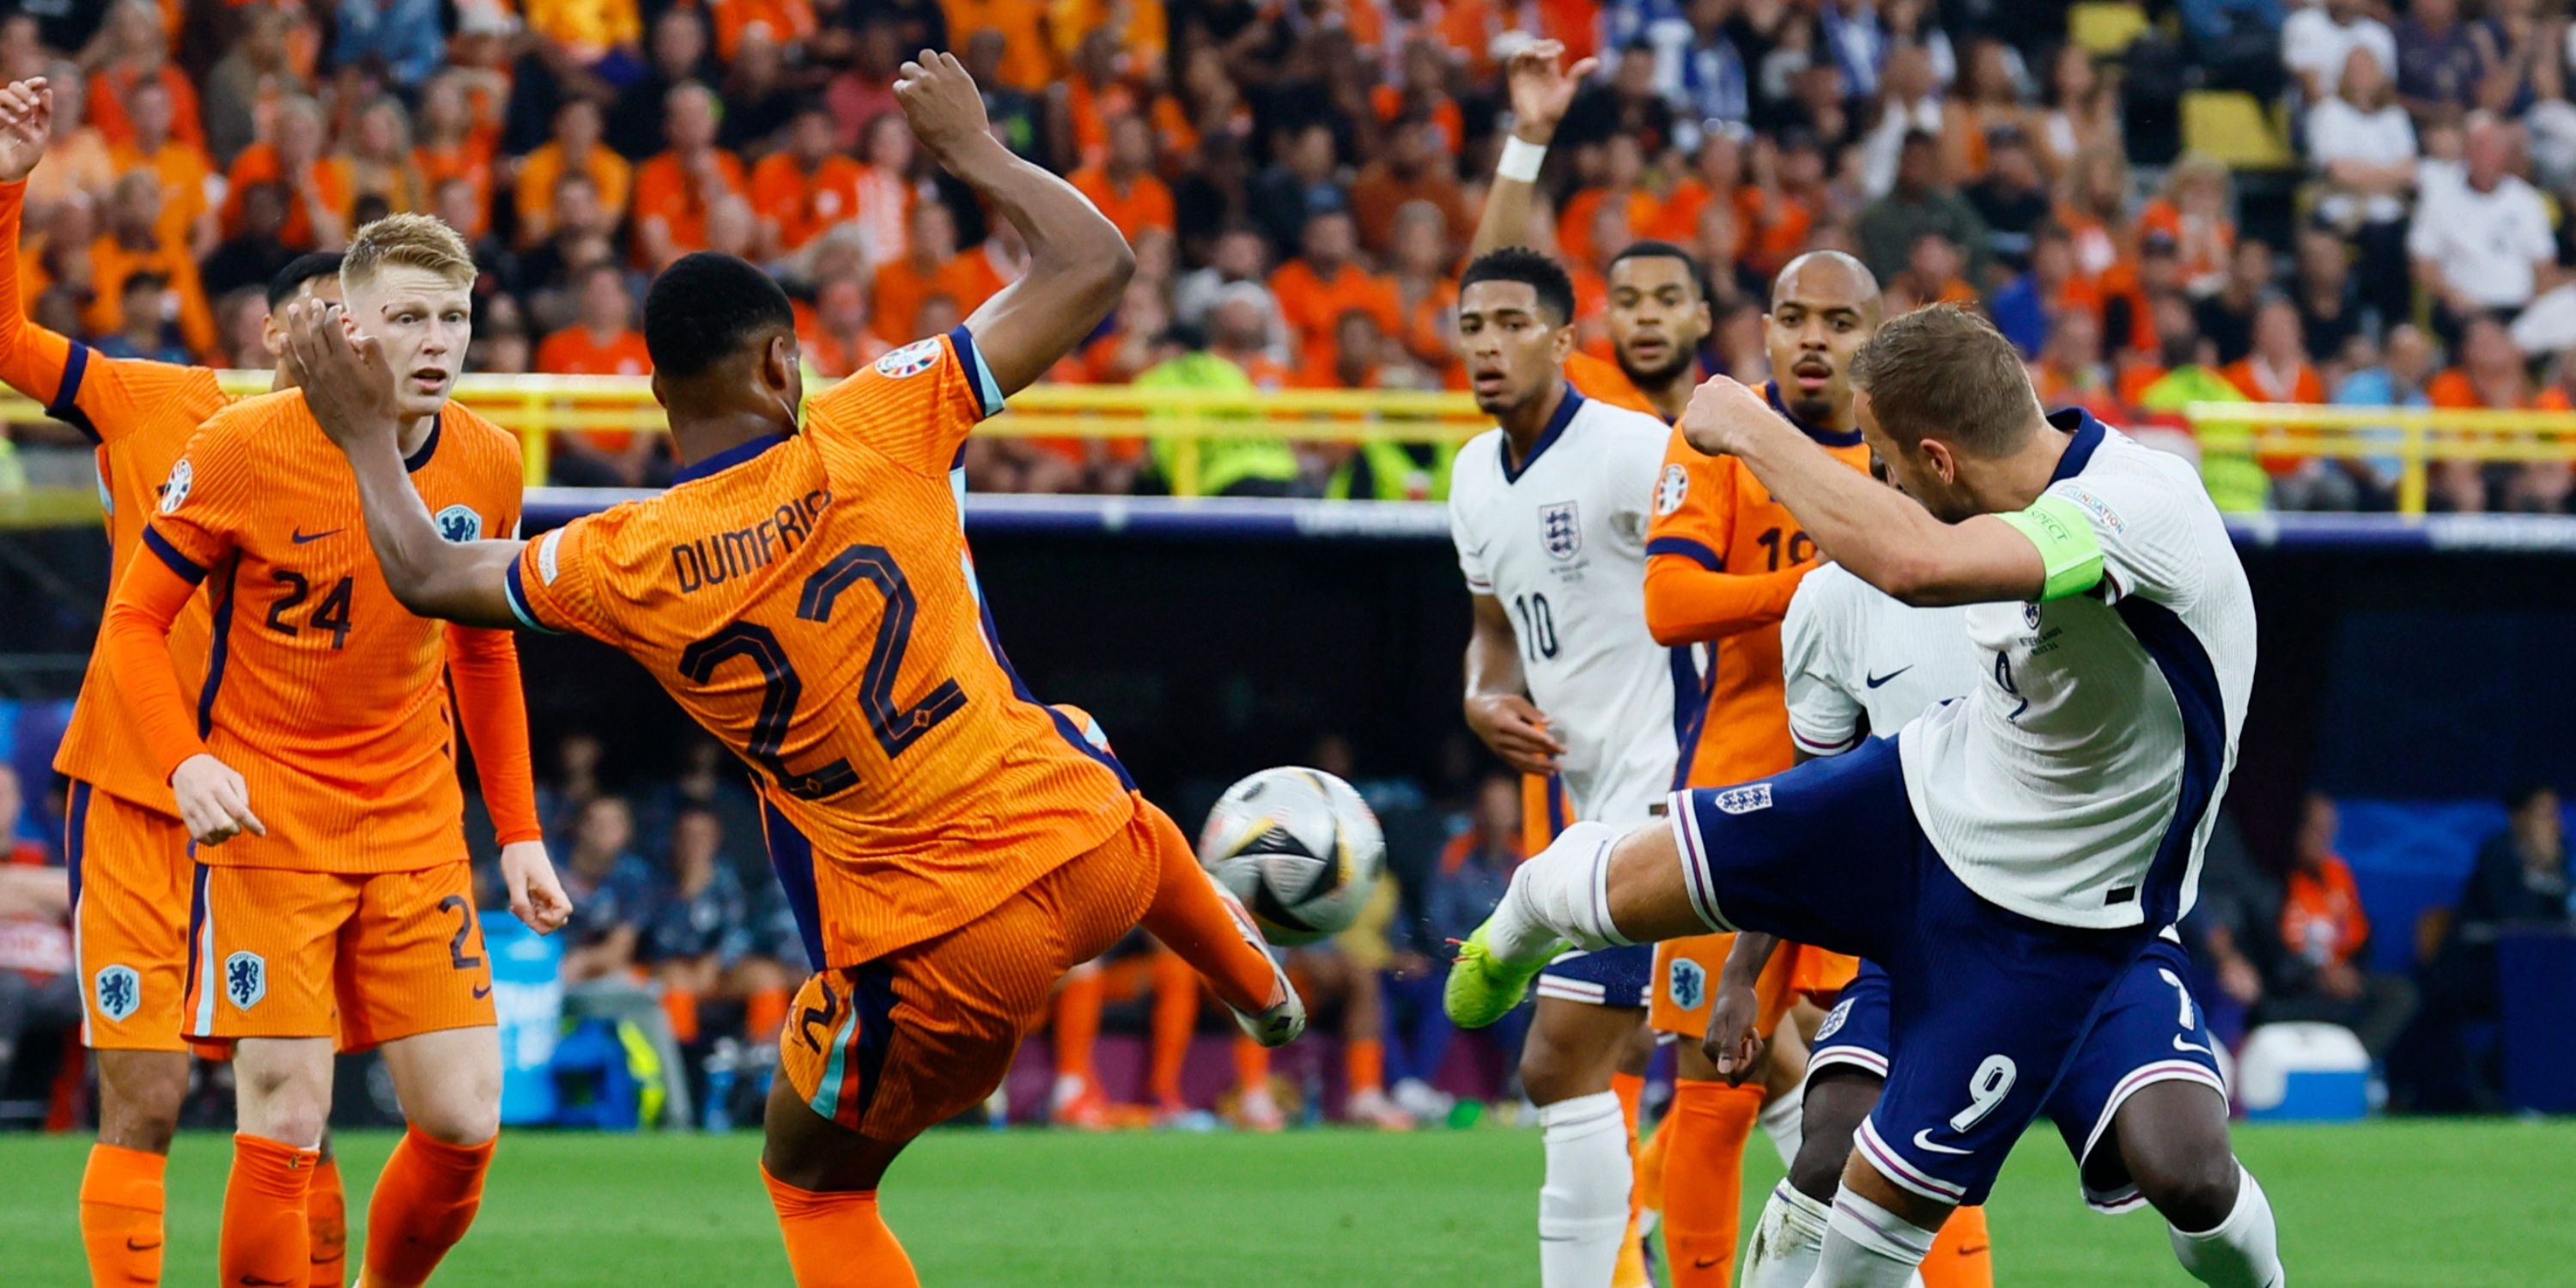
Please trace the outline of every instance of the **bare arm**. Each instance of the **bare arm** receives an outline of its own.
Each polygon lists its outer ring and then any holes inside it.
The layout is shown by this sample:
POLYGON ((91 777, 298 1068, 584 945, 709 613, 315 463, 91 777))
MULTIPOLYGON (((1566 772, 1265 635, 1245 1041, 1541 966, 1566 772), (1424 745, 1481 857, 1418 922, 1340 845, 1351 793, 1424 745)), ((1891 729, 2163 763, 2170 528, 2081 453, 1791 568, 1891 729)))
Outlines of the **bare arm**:
POLYGON ((954 55, 926 51, 904 66, 894 92, 924 150, 1021 232, 1030 253, 1029 270, 978 308, 966 323, 986 367, 1005 396, 1028 386, 1091 333, 1120 297, 1134 269, 1134 253, 1118 230, 1070 184, 1013 154, 993 137, 978 89, 954 55))
POLYGON ((1465 657, 1466 690, 1462 707, 1469 727, 1496 754, 1520 772, 1543 775, 1554 772, 1565 746, 1546 731, 1546 716, 1528 699, 1518 640, 1507 611, 1495 595, 1475 594, 1473 628, 1465 657))
POLYGON ((1755 985, 1779 944, 1778 936, 1755 932, 1737 934, 1711 993, 1710 1017, 1702 1040, 1702 1052, 1733 1085, 1739 1085, 1757 1064, 1766 1042, 1757 1029, 1760 1007, 1755 985))
POLYGON ((517 540, 487 540, 459 543, 445 541, 411 482, 399 449, 393 375, 374 339, 351 340, 339 305, 300 301, 287 306, 288 361, 317 421, 348 458, 357 482, 371 546, 390 589, 408 612, 479 627, 509 628, 521 625, 510 606, 506 578, 525 544, 517 540))
MULTIPOLYGON (((1568 69, 1558 66, 1563 50, 1557 41, 1539 41, 1513 55, 1506 67, 1507 87, 1515 119, 1511 137, 1542 148, 1549 145, 1581 82, 1597 64, 1597 59, 1584 59, 1568 69)), ((1468 250, 1470 261, 1495 249, 1527 242, 1536 186, 1535 179, 1518 179, 1496 173, 1468 250)))
POLYGON ((1956 524, 1942 522, 1901 493, 1841 464, 1784 421, 1747 387, 1721 375, 1700 386, 1680 424, 1685 438, 1702 451, 1737 456, 1834 559, 1871 585, 1909 605, 1922 606, 2037 599, 2047 586, 2047 567, 2032 540, 1993 515, 1980 515, 1956 524))

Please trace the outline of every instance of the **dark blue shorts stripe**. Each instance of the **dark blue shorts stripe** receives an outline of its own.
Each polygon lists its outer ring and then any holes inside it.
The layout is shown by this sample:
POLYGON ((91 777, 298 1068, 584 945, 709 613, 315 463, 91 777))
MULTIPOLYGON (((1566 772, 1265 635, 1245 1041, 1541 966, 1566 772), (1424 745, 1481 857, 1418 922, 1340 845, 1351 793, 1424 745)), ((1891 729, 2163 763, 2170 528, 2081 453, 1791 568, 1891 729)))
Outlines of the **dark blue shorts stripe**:
POLYGON ((765 799, 762 804, 763 830, 774 871, 779 879, 813 970, 819 971, 829 967, 819 921, 819 904, 811 842, 776 807, 765 799))

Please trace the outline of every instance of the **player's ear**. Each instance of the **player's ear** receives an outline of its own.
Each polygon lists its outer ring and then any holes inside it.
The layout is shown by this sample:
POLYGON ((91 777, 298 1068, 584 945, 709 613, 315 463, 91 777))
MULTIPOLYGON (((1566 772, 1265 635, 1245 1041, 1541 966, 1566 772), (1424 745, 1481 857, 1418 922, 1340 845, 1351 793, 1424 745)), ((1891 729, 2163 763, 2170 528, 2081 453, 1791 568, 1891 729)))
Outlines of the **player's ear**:
POLYGON ((763 379, 773 389, 785 393, 798 379, 797 347, 792 333, 782 332, 772 336, 763 354, 763 379))
POLYGON ((1560 365, 1573 353, 1576 327, 1573 320, 1569 318, 1558 327, 1551 337, 1551 347, 1553 360, 1560 365))

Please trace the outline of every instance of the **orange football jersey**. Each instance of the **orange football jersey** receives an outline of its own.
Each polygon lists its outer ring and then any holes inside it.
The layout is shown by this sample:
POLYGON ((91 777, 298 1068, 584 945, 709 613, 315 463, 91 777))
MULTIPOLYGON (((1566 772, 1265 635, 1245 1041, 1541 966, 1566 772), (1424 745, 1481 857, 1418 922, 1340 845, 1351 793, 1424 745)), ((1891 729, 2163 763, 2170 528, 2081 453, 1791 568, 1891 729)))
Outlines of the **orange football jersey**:
MULTIPOLYGON (((345 873, 402 872, 454 861, 465 855, 446 671, 505 664, 511 679, 504 701, 516 702, 515 645, 507 632, 456 627, 412 615, 392 596, 371 549, 351 467, 316 424, 299 389, 247 399, 208 421, 173 468, 142 541, 172 572, 210 587, 213 638, 204 679, 189 708, 205 750, 242 774, 267 836, 247 834, 197 853, 208 864, 345 873)), ((521 467, 515 438, 453 402, 408 463, 415 484, 446 537, 461 541, 513 533, 520 517, 521 467)), ((161 783, 191 750, 181 740, 154 739, 161 783)), ((524 756, 524 715, 519 716, 519 748, 495 747, 488 769, 524 756)), ((489 781, 497 822, 516 790, 489 781)), ((127 577, 115 614, 128 611, 139 576, 127 577)), ((130 702, 141 706, 148 691, 139 678, 124 686, 130 702)), ((137 717, 149 726, 165 713, 145 709, 137 717)))
MULTIPOLYGON (((1819 559, 1816 542, 1738 459, 1702 454, 1675 431, 1669 443, 1648 534, 1647 611, 1659 637, 1673 643, 1672 623, 1710 650, 1701 667, 1704 701, 1682 734, 1677 786, 1723 786, 1784 771, 1794 763, 1786 714, 1779 625, 1798 581, 1819 559)), ((1764 390, 1773 408, 1854 469, 1868 470, 1871 453, 1857 430, 1841 434, 1803 424, 1785 408, 1774 383, 1764 390)))
MULTIPOLYGON (((110 357, 25 320, 17 259, 25 184, 0 185, 0 305, 0 380, 47 406, 48 414, 77 428, 95 443, 100 494, 111 552, 110 588, 118 584, 152 514, 160 487, 200 424, 232 403, 208 369, 110 357)), ((136 804, 167 813, 171 806, 169 789, 130 721, 124 719, 106 650, 94 650, 82 681, 81 695, 55 760, 55 770, 136 804)), ((170 631, 169 655, 184 684, 193 689, 203 671, 209 635, 207 600, 194 598, 170 631)))
POLYGON ((1566 379, 1580 394, 1615 406, 1662 418, 1662 414, 1616 363, 1577 350, 1568 357, 1564 367, 1566 379))
POLYGON ((1032 699, 998 649, 963 540, 955 466, 970 428, 1002 401, 963 327, 901 348, 806 403, 801 434, 751 442, 693 464, 667 493, 580 518, 528 545, 510 572, 511 606, 529 628, 583 633, 637 657, 696 720, 759 769, 771 853, 817 966, 851 967, 964 924, 1110 835, 1133 816, 1132 786, 1113 757, 1089 744, 1067 716, 1032 699))

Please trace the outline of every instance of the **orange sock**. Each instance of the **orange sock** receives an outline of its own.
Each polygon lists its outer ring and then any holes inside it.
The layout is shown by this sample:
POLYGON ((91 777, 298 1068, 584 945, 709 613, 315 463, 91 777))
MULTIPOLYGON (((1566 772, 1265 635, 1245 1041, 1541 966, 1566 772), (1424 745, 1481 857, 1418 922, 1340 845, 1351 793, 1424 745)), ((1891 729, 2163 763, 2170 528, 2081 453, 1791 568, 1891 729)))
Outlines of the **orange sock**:
POLYGON ((781 988, 764 988, 753 992, 745 1001, 745 1035, 755 1043, 776 1041, 781 1034, 791 1005, 791 991, 781 988))
POLYGON ((1994 1288, 1989 1230, 1982 1206, 1956 1209, 1945 1224, 1920 1270, 1925 1288, 1994 1288))
POLYGON ((230 1285, 260 1283, 291 1285, 309 1281, 307 1199, 319 1155, 316 1149, 301 1149, 269 1139, 237 1132, 223 1207, 219 1257, 221 1282, 230 1285))
POLYGON ((1355 1038, 1346 1043, 1345 1056, 1347 1089, 1349 1094, 1382 1093, 1384 1089, 1384 1047, 1381 1038, 1355 1038))
POLYGON ((1187 1107, 1182 1093, 1182 1077, 1199 1010, 1200 979, 1187 963, 1169 951, 1157 951, 1152 958, 1153 1002, 1149 1025, 1150 1065, 1149 1087, 1158 1109, 1172 1113, 1187 1107))
POLYGON ((1653 1136, 1647 1138, 1638 1156, 1636 1183, 1632 1191, 1641 1210, 1660 1213, 1664 1205, 1664 1178, 1672 1137, 1672 1119, 1669 1108, 1664 1119, 1653 1136))
POLYGON ((1757 1083, 1732 1088, 1721 1082, 1685 1079, 1677 1082, 1674 1103, 1662 1130, 1673 1135, 1667 1157, 1662 1221, 1673 1288, 1724 1288, 1732 1282, 1741 1204, 1743 1150, 1757 1123, 1765 1092, 1757 1083))
POLYGON ((93 1288, 120 1288, 161 1282, 163 1262, 166 1157, 160 1154, 97 1143, 90 1152, 79 1190, 79 1218, 93 1288))
POLYGON ((447 1251, 463 1237, 479 1207, 485 1178, 498 1138, 472 1146, 456 1146, 433 1140, 416 1130, 408 1130, 388 1159, 376 1183, 368 1213, 364 1263, 366 1288, 407 1288, 427 1281, 447 1251))
POLYGON ((1650 1283, 1639 1236, 1640 1221, 1643 1211, 1642 1159, 1637 1140, 1644 1078, 1640 1075, 1613 1072, 1611 1089, 1618 1098, 1629 1137, 1633 1168, 1638 1173, 1632 1185, 1629 1224, 1623 1239, 1620 1258, 1614 1272, 1612 1288, 1639 1288, 1650 1283))
POLYGON ((876 1192, 812 1192, 788 1185, 771 1176, 764 1165, 761 1173, 781 1225, 793 1282, 799 1288, 919 1288, 919 1281, 903 1248, 881 1219, 876 1192))
POLYGON ((1065 978, 1055 1001, 1053 1042, 1057 1078, 1078 1078, 1087 1089, 1097 1089, 1094 1055, 1106 990, 1104 977, 1098 969, 1078 968, 1065 978))
POLYGON ((345 1219, 345 1197, 340 1172, 335 1158, 324 1156, 317 1163, 308 1193, 308 1254, 310 1265, 310 1288, 342 1288, 345 1281, 346 1230, 345 1219))
POLYGON ((1233 1056, 1238 1090, 1247 1093, 1257 1089, 1267 1089, 1270 1077, 1270 1052, 1248 1037, 1238 1036, 1233 1041, 1233 1056))
POLYGON ((1159 863, 1157 891, 1141 923, 1160 942, 1206 979, 1220 1000, 1240 1011, 1259 1012, 1272 1004, 1277 979, 1267 953, 1245 941, 1237 924, 1175 824, 1157 810, 1152 812, 1159 832, 1165 833, 1156 848, 1159 863))

